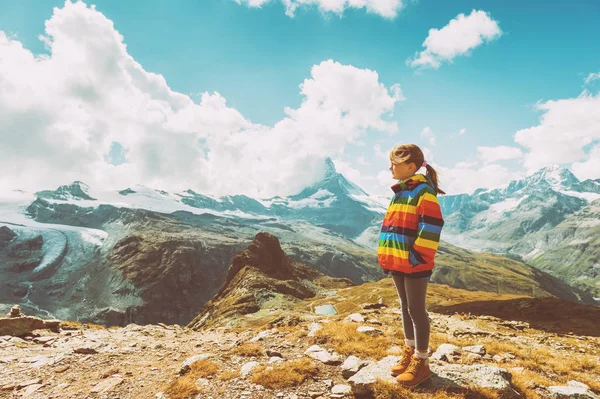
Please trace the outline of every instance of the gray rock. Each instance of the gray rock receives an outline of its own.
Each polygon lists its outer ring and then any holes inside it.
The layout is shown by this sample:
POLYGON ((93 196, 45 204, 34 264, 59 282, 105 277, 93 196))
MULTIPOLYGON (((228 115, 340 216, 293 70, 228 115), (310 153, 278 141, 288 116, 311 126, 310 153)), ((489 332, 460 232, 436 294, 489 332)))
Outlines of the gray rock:
POLYGON ((432 384, 437 388, 467 388, 471 385, 498 390, 505 396, 510 397, 514 395, 519 395, 511 388, 511 380, 512 376, 510 372, 504 369, 497 367, 477 364, 477 365, 444 364, 440 365, 431 362, 430 367, 432 374, 432 384))
POLYGON ((431 358, 435 359, 448 362, 452 362, 456 360, 461 355, 461 351, 459 347, 451 344, 444 343, 439 346, 436 351, 432 354, 431 358))
POLYGON ((259 365, 259 363, 255 361, 253 361, 245 364, 241 367, 240 374, 243 378, 246 378, 249 374, 255 367, 259 365))
POLYGON ((565 399, 569 398, 580 399, 600 399, 600 397, 589 390, 589 388, 586 384, 576 381, 571 380, 567 382, 567 386, 551 386, 547 388, 551 393, 551 398, 558 399, 565 399))
POLYGON ((342 362, 338 354, 334 353, 330 354, 329 352, 322 348, 317 345, 313 345, 307 349, 304 353, 306 355, 325 364, 332 365, 338 365, 342 362))
POLYGON ((369 362, 362 360, 355 356, 351 355, 344 362, 341 366, 342 375, 346 380, 358 372, 361 368, 365 367, 369 362))
POLYGON ((182 363, 179 373, 181 375, 185 374, 190 371, 190 366, 194 363, 201 360, 204 360, 212 356, 211 354, 207 353, 203 354, 200 354, 189 357, 182 363))
POLYGON ((468 346, 462 347, 462 350, 468 352, 477 354, 482 356, 486 354, 486 350, 484 346, 482 345, 475 345, 473 346, 468 346))
POLYGON ((363 316, 359 313, 354 313, 349 315, 343 320, 353 322, 363 323, 365 320, 364 316, 363 316))
POLYGON ((315 336, 316 332, 321 329, 322 325, 319 323, 311 323, 308 327, 309 332, 308 332, 307 336, 310 337, 311 337, 315 336))
POLYGON ((380 330, 373 327, 367 326, 361 326, 357 328, 357 332, 366 334, 372 336, 376 336, 383 335, 383 331, 380 330))
POLYGON ((331 390, 332 393, 335 394, 346 394, 350 393, 352 389, 351 386, 343 384, 338 384, 334 386, 333 386, 331 390))
POLYGON ((260 332, 253 338, 248 341, 251 342, 256 342, 262 340, 272 334, 270 330, 266 330, 260 332))
POLYGON ((391 374, 391 368, 402 358, 398 356, 388 356, 377 362, 370 362, 363 368, 354 375, 348 379, 353 393, 356 398, 372 397, 371 385, 375 383, 379 379, 394 384, 396 383, 395 379, 391 374))
POLYGON ((91 389, 90 393, 104 393, 109 392, 117 386, 123 382, 123 378, 118 375, 113 375, 112 377, 105 379, 107 380, 102 381, 97 384, 91 389))

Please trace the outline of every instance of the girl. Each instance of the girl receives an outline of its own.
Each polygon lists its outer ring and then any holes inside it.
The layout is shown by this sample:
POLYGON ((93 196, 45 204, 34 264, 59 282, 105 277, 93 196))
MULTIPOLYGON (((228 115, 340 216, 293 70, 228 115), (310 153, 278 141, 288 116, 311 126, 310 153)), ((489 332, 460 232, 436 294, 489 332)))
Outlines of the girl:
POLYGON ((444 223, 437 198, 437 194, 445 194, 438 186, 437 174, 433 167, 428 165, 420 148, 413 144, 395 146, 390 153, 391 171, 394 179, 399 181, 390 188, 395 192, 382 224, 378 247, 378 261, 384 272, 391 275, 400 298, 402 313, 402 321, 405 339, 404 353, 401 361, 392 368, 392 374, 397 375, 396 380, 406 386, 416 386, 430 377, 428 350, 430 330, 429 319, 425 307, 427 285, 434 267, 434 259, 438 246, 441 230, 444 223), (426 175, 416 173, 422 166, 426 167, 426 175))

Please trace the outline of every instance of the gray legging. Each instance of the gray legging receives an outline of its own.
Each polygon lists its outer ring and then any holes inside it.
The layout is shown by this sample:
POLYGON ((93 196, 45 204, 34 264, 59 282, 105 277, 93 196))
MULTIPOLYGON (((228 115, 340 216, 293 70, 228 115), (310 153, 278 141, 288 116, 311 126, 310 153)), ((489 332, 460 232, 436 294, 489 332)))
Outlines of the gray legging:
POLYGON ((401 303, 402 317, 402 321, 405 338, 411 340, 415 340, 417 350, 424 352, 428 350, 430 331, 430 324, 428 315, 425 308, 426 295, 428 279, 424 278, 413 278, 396 275, 392 275, 401 303))

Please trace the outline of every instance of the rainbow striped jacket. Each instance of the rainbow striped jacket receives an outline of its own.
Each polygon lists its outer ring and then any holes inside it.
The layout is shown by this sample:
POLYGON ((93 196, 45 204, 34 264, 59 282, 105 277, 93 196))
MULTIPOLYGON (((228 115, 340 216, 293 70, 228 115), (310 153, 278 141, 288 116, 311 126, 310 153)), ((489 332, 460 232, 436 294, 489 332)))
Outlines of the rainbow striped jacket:
POLYGON ((378 261, 385 273, 392 274, 410 275, 414 277, 426 277, 431 275, 434 267, 434 257, 437 251, 441 232, 444 222, 434 186, 431 180, 422 174, 417 174, 405 182, 400 181, 391 187, 394 193, 383 221, 380 233, 378 247, 378 261))

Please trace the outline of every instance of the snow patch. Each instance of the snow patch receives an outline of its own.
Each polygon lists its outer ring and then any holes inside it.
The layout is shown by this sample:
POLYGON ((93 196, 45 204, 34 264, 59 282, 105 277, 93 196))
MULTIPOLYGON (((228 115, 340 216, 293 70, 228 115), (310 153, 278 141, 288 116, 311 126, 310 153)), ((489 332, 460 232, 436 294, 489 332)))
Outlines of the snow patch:
POLYGON ((108 236, 108 233, 100 230, 89 229, 85 229, 81 231, 82 239, 87 242, 97 246, 101 246, 108 236))
POLYGON ((596 193, 585 192, 569 191, 563 190, 561 191, 557 191, 560 193, 566 195, 580 198, 590 202, 600 199, 600 194, 596 193))

